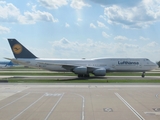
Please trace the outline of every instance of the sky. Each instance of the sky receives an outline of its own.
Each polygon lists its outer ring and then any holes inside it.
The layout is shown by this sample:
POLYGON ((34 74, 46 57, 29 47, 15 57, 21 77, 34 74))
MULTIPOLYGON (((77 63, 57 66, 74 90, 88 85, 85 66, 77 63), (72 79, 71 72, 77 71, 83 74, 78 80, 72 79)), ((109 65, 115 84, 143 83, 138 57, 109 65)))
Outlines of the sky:
POLYGON ((160 61, 160 0, 19 0, 18 2, 15 0, 0 0, 0 60, 4 60, 4 57, 14 58, 7 40, 9 38, 15 38, 25 46, 33 53, 38 57, 47 58, 63 58, 69 59, 73 58, 75 59, 88 58, 86 59, 103 57, 114 58, 147 58, 155 62, 160 61))

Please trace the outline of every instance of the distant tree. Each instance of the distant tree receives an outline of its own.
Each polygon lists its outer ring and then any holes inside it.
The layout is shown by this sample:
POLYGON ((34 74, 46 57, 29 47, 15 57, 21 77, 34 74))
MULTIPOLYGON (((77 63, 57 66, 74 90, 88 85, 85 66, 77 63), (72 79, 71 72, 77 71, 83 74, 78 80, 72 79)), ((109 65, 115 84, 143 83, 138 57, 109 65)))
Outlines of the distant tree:
POLYGON ((157 62, 156 62, 159 67, 160 67, 160 61, 159 61, 157 62))

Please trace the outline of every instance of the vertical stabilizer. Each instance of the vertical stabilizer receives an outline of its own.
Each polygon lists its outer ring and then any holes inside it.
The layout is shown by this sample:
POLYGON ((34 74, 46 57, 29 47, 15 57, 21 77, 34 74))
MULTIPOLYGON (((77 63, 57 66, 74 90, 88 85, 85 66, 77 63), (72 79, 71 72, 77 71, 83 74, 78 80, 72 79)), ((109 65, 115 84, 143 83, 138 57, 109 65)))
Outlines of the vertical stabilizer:
POLYGON ((8 41, 10 45, 12 51, 16 59, 17 58, 38 58, 26 48, 20 43, 15 39, 8 39, 8 41))

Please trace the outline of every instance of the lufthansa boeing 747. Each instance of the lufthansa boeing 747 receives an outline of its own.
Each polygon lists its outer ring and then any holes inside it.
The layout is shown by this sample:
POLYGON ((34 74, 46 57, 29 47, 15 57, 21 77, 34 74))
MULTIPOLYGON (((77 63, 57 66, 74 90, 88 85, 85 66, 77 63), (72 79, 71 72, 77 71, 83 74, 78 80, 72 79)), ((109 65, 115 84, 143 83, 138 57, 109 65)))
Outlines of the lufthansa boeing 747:
POLYGON ((12 58, 5 58, 11 60, 12 62, 24 65, 43 69, 51 71, 66 72, 72 72, 78 75, 78 77, 89 77, 89 74, 93 74, 96 76, 105 76, 107 72, 142 72, 142 77, 146 76, 145 75, 145 72, 148 71, 155 69, 158 67, 157 64, 154 63, 149 60, 150 59, 144 58, 106 58, 86 59, 46 59, 40 58, 36 56, 32 53, 20 43, 15 39, 8 39, 10 46, 15 58, 11 59, 12 58))

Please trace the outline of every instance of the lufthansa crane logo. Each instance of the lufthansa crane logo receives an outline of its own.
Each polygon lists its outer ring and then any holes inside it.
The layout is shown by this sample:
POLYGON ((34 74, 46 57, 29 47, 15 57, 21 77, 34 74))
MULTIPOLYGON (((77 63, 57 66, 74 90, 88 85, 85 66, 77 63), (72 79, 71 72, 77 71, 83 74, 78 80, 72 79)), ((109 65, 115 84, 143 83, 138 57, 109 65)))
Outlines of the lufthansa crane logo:
POLYGON ((13 52, 16 54, 20 54, 22 50, 22 46, 19 44, 15 44, 12 48, 13 52))

